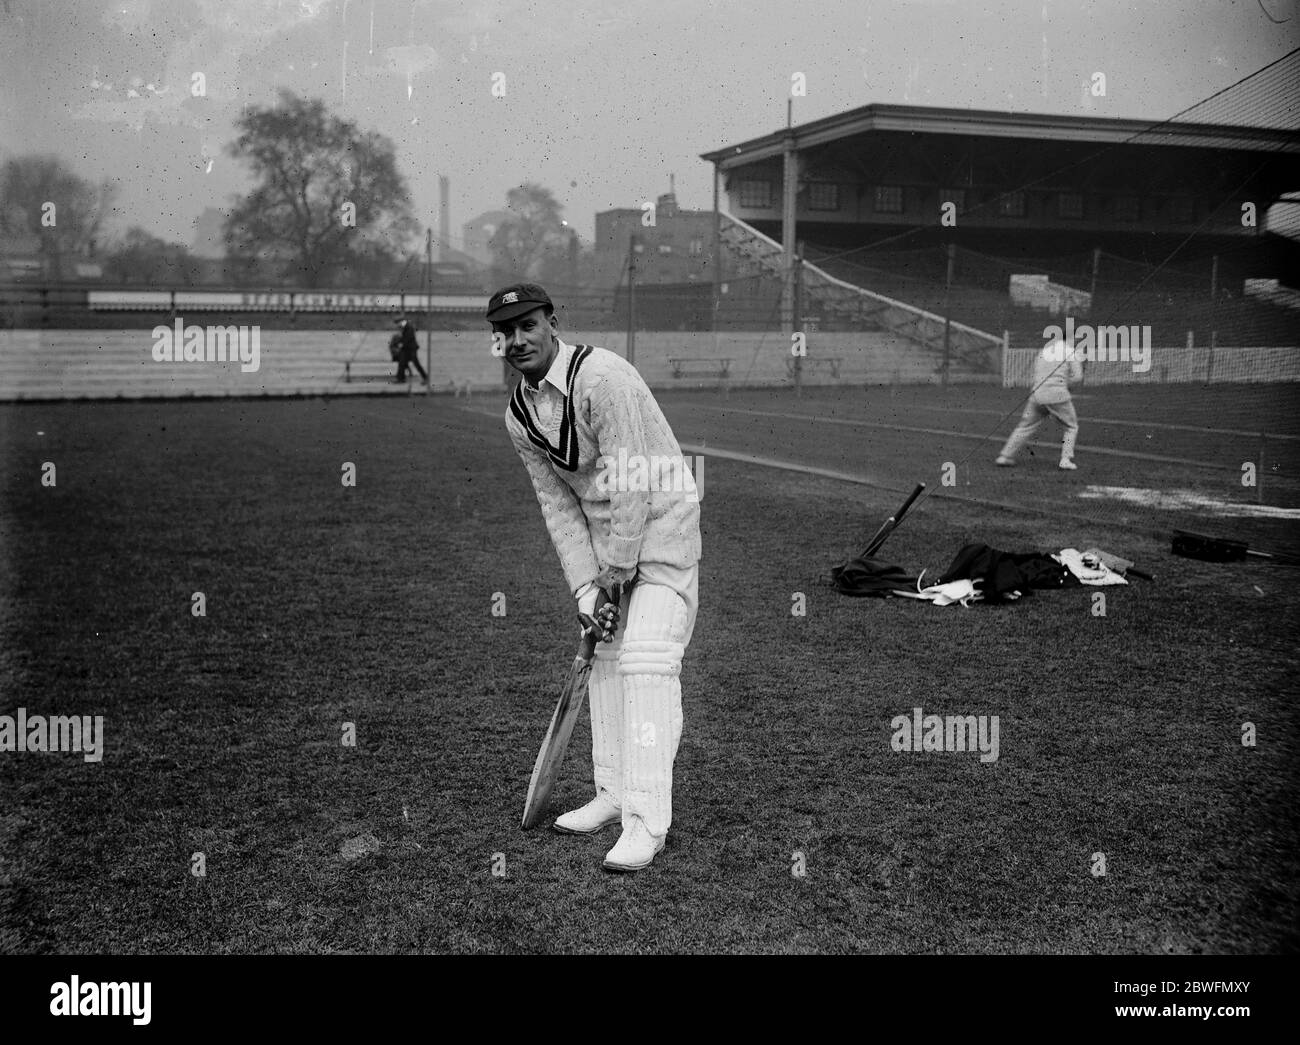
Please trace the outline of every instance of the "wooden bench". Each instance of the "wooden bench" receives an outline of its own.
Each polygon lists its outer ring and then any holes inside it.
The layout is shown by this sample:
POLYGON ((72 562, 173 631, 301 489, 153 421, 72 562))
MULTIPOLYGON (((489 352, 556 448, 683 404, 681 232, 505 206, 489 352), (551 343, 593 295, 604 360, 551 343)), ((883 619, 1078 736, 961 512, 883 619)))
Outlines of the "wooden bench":
POLYGON ((796 371, 796 363, 801 361, 802 365, 799 369, 805 374, 818 369, 829 369, 831 374, 832 378, 838 378, 840 369, 841 357, 827 357, 823 356, 811 357, 806 356, 799 359, 793 357, 787 358, 787 370, 792 379, 796 371))
POLYGON ((730 376, 731 358, 680 357, 667 360, 672 367, 674 379, 688 376, 714 377, 725 379, 730 376))

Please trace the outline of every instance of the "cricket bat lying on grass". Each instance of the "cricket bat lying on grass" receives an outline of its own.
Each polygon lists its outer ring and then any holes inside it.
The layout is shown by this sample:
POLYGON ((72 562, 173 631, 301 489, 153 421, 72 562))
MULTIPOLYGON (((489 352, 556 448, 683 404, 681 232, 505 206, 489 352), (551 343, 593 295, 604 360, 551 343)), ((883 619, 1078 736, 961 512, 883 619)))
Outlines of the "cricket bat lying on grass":
POLYGON ((885 541, 901 522, 916 500, 926 487, 926 483, 918 483, 914 489, 899 509, 885 521, 873 537, 862 554, 861 558, 870 558, 878 551, 885 541))
POLYGON ((1286 553, 1270 553, 1249 548, 1245 542, 1230 539, 1213 537, 1189 531, 1174 529, 1171 552, 1185 557, 1214 562, 1227 562, 1245 560, 1248 556, 1274 561, 1281 565, 1295 566, 1300 564, 1300 557, 1286 553))

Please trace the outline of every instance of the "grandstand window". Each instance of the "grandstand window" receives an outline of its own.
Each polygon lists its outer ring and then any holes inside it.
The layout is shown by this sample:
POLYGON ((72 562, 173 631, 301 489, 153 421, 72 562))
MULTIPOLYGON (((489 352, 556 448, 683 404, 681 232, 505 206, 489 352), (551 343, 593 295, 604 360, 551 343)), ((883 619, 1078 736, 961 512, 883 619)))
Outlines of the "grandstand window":
POLYGON ((836 183, 818 182, 811 182, 809 186, 809 209, 816 211, 835 211, 839 209, 839 187, 836 183))
POLYGON ((1074 219, 1081 219, 1084 215, 1084 200, 1082 195, 1077 193, 1058 193, 1057 198, 1057 214, 1059 218, 1074 219))
POLYGON ((940 201, 941 207, 945 204, 950 203, 954 204, 957 215, 965 214, 966 210, 966 189, 948 188, 940 190, 940 201))
POLYGON ((752 179, 741 181, 739 188, 739 199, 741 207, 754 208, 764 208, 772 206, 772 182, 765 180, 752 179))
POLYGON ((1140 202, 1138 197, 1133 195, 1116 196, 1114 203, 1114 213, 1116 221, 1133 222, 1140 220, 1140 202))
POLYGON ((695 238, 690 240, 688 252, 690 256, 700 256, 703 252, 703 240, 699 238, 695 238))
POLYGON ((663 243, 658 246, 659 255, 670 255, 672 252, 672 248, 671 244, 663 243))
POLYGON ((899 186, 876 185, 875 189, 874 204, 874 211, 880 213, 891 213, 902 214, 904 209, 903 189, 899 186))
POLYGON ((1008 217, 1024 217, 1026 213, 1026 206, 1025 193, 1019 190, 1001 194, 998 198, 998 215, 1008 217))
POLYGON ((1194 221, 1194 209, 1193 200, 1187 196, 1173 196, 1168 200, 1167 213, 1169 222, 1173 224, 1188 224, 1194 221))

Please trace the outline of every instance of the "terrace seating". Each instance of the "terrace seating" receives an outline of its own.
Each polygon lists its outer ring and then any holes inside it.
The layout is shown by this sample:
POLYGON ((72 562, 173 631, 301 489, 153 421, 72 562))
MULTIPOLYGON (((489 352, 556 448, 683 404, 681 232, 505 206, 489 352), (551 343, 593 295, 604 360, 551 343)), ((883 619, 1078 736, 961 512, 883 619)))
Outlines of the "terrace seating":
POLYGON ((407 388, 378 381, 355 381, 356 367, 378 368, 391 377, 395 364, 387 360, 355 360, 359 339, 357 333, 263 331, 258 370, 245 372, 237 362, 217 363, 158 362, 151 355, 153 339, 148 329, 68 330, 0 330, 0 400, 20 400, 319 395, 330 394, 403 394, 407 388))
MULTIPOLYGON (((869 290, 837 277, 806 257, 802 271, 805 314, 816 313, 826 321, 854 322, 894 333, 930 353, 942 353, 945 337, 945 321, 937 312, 869 290)), ((721 226, 721 239, 744 268, 775 275, 783 273, 783 252, 780 244, 742 221, 723 214, 721 226)), ((997 372, 1001 336, 955 320, 948 324, 947 337, 951 367, 982 374, 997 372)))

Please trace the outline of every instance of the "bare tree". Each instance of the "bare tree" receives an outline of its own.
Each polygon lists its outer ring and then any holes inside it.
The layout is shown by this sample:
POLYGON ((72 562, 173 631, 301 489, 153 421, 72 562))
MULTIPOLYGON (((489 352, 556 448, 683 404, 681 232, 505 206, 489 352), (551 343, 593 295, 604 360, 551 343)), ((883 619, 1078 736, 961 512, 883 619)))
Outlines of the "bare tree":
POLYGON ((123 284, 140 283, 154 285, 166 284, 193 285, 201 281, 202 265, 183 244, 169 242, 133 225, 123 237, 106 252, 104 259, 104 274, 107 280, 123 284))
POLYGON ((227 151, 252 165, 256 186, 230 213, 223 230, 228 256, 249 265, 254 258, 309 287, 325 286, 338 272, 404 253, 413 246, 417 228, 411 213, 409 191, 397 167, 393 142, 375 132, 362 132, 355 123, 330 114, 320 100, 306 100, 282 89, 277 106, 248 108, 237 121, 239 135, 227 151))
POLYGON ((96 184, 75 175, 58 157, 33 155, 9 159, 0 170, 0 235, 33 239, 42 257, 46 276, 55 280, 71 275, 73 261, 92 258, 100 244, 105 218, 117 191, 116 186, 108 179, 96 184))
POLYGON ((489 241, 494 279, 501 283, 525 279, 536 279, 559 259, 567 257, 569 236, 561 220, 562 207, 555 199, 550 190, 534 183, 526 183, 507 192, 507 208, 512 216, 500 225, 489 241))

